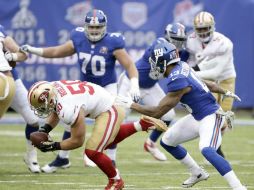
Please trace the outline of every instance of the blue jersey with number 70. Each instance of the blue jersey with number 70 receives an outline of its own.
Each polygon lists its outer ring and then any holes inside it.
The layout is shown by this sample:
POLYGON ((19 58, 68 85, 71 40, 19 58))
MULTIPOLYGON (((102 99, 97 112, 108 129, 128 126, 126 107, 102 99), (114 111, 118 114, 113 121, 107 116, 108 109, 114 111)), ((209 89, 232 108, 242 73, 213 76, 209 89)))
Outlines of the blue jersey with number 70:
POLYGON ((84 32, 84 28, 78 27, 71 32, 71 39, 74 45, 75 50, 78 56, 78 62, 80 66, 81 70, 81 80, 90 82, 94 83, 103 87, 109 84, 114 83, 117 81, 115 66, 116 59, 113 53, 115 50, 125 48, 125 42, 123 36, 119 33, 108 33, 99 41, 94 43, 88 40, 84 32))
POLYGON ((186 94, 181 98, 180 102, 193 116, 196 120, 200 120, 204 118, 206 116, 214 113, 219 109, 219 105, 217 104, 216 100, 209 90, 205 83, 204 83, 195 75, 195 71, 194 70, 190 68, 188 64, 184 62, 179 62, 173 69, 170 73, 168 77, 168 81, 167 86, 168 92, 172 92, 180 90, 187 87, 191 87, 191 91, 186 94))

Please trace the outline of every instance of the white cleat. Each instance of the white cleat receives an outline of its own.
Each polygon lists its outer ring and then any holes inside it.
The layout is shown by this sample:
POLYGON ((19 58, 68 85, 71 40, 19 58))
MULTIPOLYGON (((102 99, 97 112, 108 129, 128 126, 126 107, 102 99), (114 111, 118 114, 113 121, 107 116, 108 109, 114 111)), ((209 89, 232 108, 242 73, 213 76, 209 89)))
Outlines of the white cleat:
POLYGON ((86 156, 86 155, 85 153, 83 158, 84 160, 84 166, 87 167, 97 167, 97 165, 91 160, 86 156))
POLYGON ((71 165, 71 164, 68 158, 62 158, 58 156, 57 155, 56 159, 49 164, 46 165, 41 168, 42 172, 47 173, 52 173, 56 172, 56 170, 60 168, 63 169, 69 168, 71 165))
POLYGON ((167 158, 163 152, 162 152, 157 148, 155 143, 150 140, 147 140, 144 144, 144 150, 148 152, 156 159, 160 161, 166 161, 167 159, 167 158))
POLYGON ((182 187, 187 188, 194 186, 195 184, 201 181, 206 180, 209 178, 209 174, 202 168, 200 168, 201 170, 200 174, 196 175, 194 175, 192 174, 188 179, 183 182, 182 187))
POLYGON ((41 172, 40 167, 37 161, 37 153, 35 149, 33 149, 31 150, 25 154, 24 159, 24 161, 28 168, 32 173, 39 173, 41 172))

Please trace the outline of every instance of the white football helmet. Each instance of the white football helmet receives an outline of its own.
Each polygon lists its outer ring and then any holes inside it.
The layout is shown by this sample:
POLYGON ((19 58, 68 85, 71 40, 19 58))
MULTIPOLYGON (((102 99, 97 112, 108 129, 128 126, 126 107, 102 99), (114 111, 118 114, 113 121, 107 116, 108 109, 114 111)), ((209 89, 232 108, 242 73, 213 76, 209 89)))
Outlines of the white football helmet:
POLYGON ((212 39, 213 33, 215 30, 215 23, 213 15, 207 12, 201 12, 197 14, 194 19, 194 26, 195 32, 199 38, 201 42, 206 43, 207 43, 212 39))
POLYGON ((47 117, 55 110, 56 104, 54 89, 54 88, 51 83, 50 83, 47 81, 42 81, 35 83, 30 89, 28 93, 28 100, 31 106, 31 108, 35 113, 38 117, 45 118, 47 117))

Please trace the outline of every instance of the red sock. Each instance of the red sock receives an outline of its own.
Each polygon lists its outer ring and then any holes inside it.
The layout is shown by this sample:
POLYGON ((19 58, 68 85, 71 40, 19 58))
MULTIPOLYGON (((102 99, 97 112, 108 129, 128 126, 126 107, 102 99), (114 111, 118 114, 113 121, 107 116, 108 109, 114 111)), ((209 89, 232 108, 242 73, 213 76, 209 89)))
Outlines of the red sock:
POLYGON ((106 174, 108 178, 112 178, 116 176, 117 174, 116 170, 112 163, 112 162, 109 157, 104 154, 100 152, 95 151, 87 149, 85 149, 85 153, 89 159, 90 159, 106 174))
POLYGON ((107 148, 120 142, 126 138, 137 132, 137 131, 134 126, 134 123, 127 123, 125 124, 121 124, 120 129, 116 137, 112 143, 108 145, 105 149, 107 149, 107 148))

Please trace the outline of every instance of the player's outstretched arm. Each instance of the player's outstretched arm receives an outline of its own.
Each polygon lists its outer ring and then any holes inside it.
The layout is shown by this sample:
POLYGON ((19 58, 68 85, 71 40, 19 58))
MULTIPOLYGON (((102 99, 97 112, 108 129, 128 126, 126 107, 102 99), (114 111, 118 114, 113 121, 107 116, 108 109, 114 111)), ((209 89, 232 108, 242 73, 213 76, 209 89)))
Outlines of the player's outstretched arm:
POLYGON ((7 52, 5 53, 5 57, 7 60, 8 61, 16 61, 14 62, 19 61, 17 62, 23 61, 27 59, 27 54, 18 50, 21 48, 19 46, 12 37, 8 36, 4 39, 3 44, 4 44, 4 48, 5 48, 7 52))
POLYGON ((186 88, 173 92, 168 93, 159 103, 157 106, 148 106, 142 105, 135 103, 131 104, 131 106, 130 108, 140 113, 156 118, 160 118, 166 113, 177 105, 181 98, 184 94, 189 92, 191 89, 190 87, 186 87, 186 88))
POLYGON ((217 84, 216 83, 211 81, 203 80, 204 82, 207 86, 211 92, 218 93, 223 95, 223 99, 227 97, 233 98, 234 99, 238 101, 242 101, 241 100, 237 95, 230 91, 226 90, 222 88, 217 84))
POLYGON ((65 43, 61 45, 57 46, 47 47, 43 48, 39 47, 34 47, 27 44, 22 46, 21 47, 21 51, 28 53, 31 53, 42 57, 49 58, 60 58, 70 56, 74 54, 75 52, 74 46, 72 41, 70 40, 65 43))

